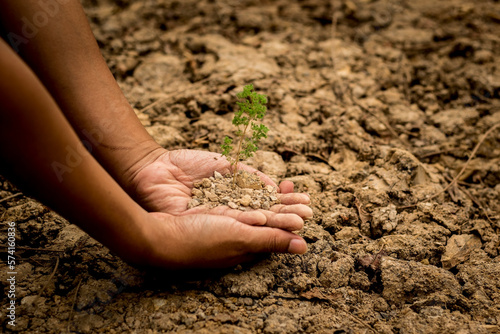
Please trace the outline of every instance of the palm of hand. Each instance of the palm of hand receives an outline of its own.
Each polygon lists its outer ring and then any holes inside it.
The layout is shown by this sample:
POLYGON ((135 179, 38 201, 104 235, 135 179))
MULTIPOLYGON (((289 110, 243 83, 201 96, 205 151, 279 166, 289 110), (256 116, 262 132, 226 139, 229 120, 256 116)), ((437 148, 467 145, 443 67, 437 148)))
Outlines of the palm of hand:
POLYGON ((140 169, 133 179, 136 200, 146 209, 150 211, 168 213, 174 215, 181 215, 187 211, 187 205, 191 197, 191 191, 194 182, 213 175, 214 169, 223 172, 229 172, 229 166, 226 160, 221 158, 219 154, 207 152, 188 150, 177 150, 163 153, 158 159, 140 169))

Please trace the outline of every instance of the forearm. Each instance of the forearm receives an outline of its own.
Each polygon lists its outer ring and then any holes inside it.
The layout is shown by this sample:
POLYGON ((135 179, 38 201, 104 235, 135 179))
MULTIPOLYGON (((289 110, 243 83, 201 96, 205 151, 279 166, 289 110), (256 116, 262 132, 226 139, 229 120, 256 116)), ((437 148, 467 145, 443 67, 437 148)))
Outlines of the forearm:
POLYGON ((160 149, 138 120, 109 70, 100 52, 79 1, 44 1, 52 5, 51 10, 40 6, 40 0, 7 0, 0 3, 1 19, 7 31, 23 36, 23 17, 29 20, 37 13, 46 13, 47 24, 37 29, 37 33, 30 37, 27 42, 16 45, 20 54, 34 71, 49 91, 81 139, 99 161, 121 185, 127 184, 131 168, 140 160, 156 159, 154 151, 160 149))
MULTIPOLYGON (((132 247, 147 247, 147 243, 140 240, 145 233, 140 221, 147 214, 117 184, 85 149, 54 101, 36 77, 2 40, 0 40, 0 128, 0 152, 2 173, 11 179, 24 190, 31 194, 52 208, 118 253, 123 254, 132 247)), ((143 249, 137 249, 137 254, 147 252, 143 249)))

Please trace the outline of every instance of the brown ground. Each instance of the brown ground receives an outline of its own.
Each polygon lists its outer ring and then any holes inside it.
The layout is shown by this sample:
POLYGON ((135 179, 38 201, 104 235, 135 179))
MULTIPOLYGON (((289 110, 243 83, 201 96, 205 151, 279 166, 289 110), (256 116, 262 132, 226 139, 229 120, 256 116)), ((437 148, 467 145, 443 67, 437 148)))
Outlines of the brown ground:
MULTIPOLYGON (((324 0, 244 0, 122 1, 86 0, 85 6, 106 60, 144 124, 162 145, 171 148, 192 148, 217 151, 224 135, 229 131, 236 92, 249 82, 270 99, 267 123, 271 130, 253 164, 276 179, 292 179, 300 191, 310 192, 315 215, 301 233, 309 243, 309 252, 303 256, 273 255, 256 264, 205 273, 145 273, 129 267, 102 246, 40 204, 22 195, 6 200, 18 191, 4 179, 0 184, 0 215, 3 221, 17 221, 18 245, 40 250, 18 249, 18 316, 16 330, 23 332, 140 333, 174 332, 189 333, 500 333, 500 130, 490 132, 467 167, 467 158, 489 128, 500 123, 500 2, 493 0, 414 1, 324 0), (458 183, 444 189, 465 165, 458 183), (338 25, 332 32, 332 16, 338 25)), ((1 268, 3 331, 7 301, 6 268, 1 268)), ((1 224, 0 243, 6 245, 6 224, 1 224)))

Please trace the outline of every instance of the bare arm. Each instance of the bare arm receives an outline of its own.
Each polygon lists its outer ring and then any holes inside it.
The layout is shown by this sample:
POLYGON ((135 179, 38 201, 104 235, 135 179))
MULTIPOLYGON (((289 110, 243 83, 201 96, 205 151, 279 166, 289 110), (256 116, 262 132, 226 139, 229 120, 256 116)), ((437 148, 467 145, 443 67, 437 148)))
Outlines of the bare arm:
POLYGON ((42 1, 36 0, 5 0, 0 3, 0 19, 13 46, 33 70, 53 97, 62 111, 81 139, 100 163, 126 189, 134 167, 155 159, 161 154, 161 149, 150 136, 139 121, 108 68, 101 54, 79 1, 55 0, 42 1))
POLYGON ((21 187, 75 223, 122 256, 133 246, 138 254, 145 253, 148 246, 143 226, 137 222, 145 220, 147 213, 127 195, 86 150, 54 101, 31 70, 20 60, 4 41, 0 39, 0 142, 1 168, 3 173, 21 187))

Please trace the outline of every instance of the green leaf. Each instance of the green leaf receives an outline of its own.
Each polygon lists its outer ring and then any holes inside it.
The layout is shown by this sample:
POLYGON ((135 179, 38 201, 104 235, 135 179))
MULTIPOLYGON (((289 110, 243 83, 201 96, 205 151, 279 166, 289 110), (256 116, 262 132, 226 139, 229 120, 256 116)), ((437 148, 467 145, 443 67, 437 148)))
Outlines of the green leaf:
POLYGON ((233 148, 232 144, 233 140, 227 136, 226 136, 222 145, 221 144, 222 151, 222 155, 228 157, 228 159, 230 155, 233 150, 233 148))
POLYGON ((267 111, 267 97, 254 91, 253 84, 245 85, 242 91, 236 94, 238 100, 236 103, 238 107, 233 117, 232 124, 238 128, 235 133, 238 140, 238 152, 234 152, 234 158, 229 158, 229 156, 234 150, 232 144, 232 140, 228 137, 225 138, 222 147, 223 153, 231 162, 231 164, 237 164, 238 161, 251 157, 258 149, 258 144, 261 139, 267 137, 268 128, 264 125, 257 122, 263 118, 267 111), (248 130, 252 133, 247 134, 248 130))

